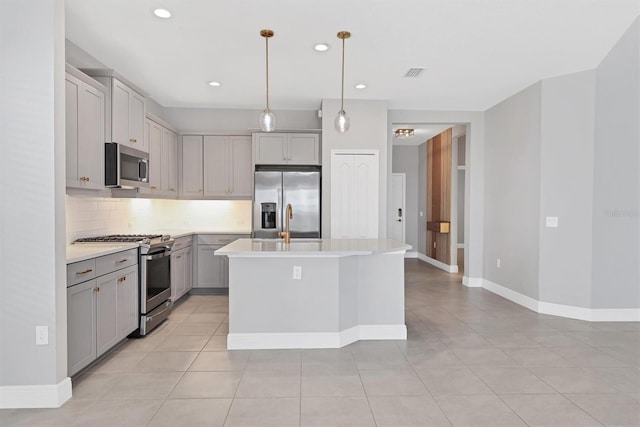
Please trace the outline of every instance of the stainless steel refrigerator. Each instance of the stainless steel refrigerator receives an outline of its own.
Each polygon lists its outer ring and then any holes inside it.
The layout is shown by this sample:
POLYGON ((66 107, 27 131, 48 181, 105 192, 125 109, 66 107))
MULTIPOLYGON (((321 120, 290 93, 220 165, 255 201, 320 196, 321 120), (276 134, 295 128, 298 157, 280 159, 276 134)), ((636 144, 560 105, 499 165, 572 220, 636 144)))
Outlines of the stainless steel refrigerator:
POLYGON ((321 238, 321 175, 319 167, 290 167, 256 166, 254 181, 254 195, 253 238, 279 238, 278 233, 285 229, 285 210, 288 203, 292 205, 293 216, 290 220, 290 230, 292 238, 321 238))

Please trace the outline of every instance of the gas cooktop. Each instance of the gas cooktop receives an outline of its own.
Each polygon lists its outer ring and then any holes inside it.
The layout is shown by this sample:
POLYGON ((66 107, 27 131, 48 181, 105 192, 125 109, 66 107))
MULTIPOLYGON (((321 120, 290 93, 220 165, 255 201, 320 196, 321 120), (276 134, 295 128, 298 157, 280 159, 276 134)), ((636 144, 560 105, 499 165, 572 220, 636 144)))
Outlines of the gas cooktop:
POLYGON ((73 243, 101 243, 120 242, 133 243, 140 242, 149 241, 160 238, 161 241, 169 240, 171 236, 164 236, 160 234, 115 234, 113 235, 106 235, 102 236, 88 237, 78 239, 73 243))

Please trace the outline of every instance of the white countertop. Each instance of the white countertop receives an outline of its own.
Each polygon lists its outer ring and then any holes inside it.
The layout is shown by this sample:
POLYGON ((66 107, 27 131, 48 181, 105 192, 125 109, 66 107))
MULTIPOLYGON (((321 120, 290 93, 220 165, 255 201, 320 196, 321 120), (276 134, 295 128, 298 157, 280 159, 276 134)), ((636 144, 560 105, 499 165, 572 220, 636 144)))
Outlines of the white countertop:
POLYGON ((291 244, 285 244, 282 239, 239 239, 215 251, 215 255, 226 255, 230 257, 333 257, 360 255, 370 255, 390 253, 403 253, 412 246, 392 239, 292 239, 291 244))
POLYGON ((179 238, 191 235, 196 235, 213 234, 217 235, 221 234, 242 235, 251 235, 251 231, 243 230, 219 231, 182 230, 168 229, 164 229, 156 231, 160 234, 167 234, 174 238, 179 238))
POLYGON ((66 254, 67 264, 81 261, 127 250, 136 248, 140 245, 136 243, 81 243, 77 244, 71 244, 66 246, 66 254))
MULTIPOLYGON (((126 250, 136 248, 140 245, 136 243, 129 243, 116 242, 112 243, 93 243, 71 244, 66 246, 66 260, 67 264, 81 261, 126 250)), ((182 230, 169 230, 165 229, 141 234, 167 234, 174 238, 179 238, 191 235, 208 235, 206 234, 224 235, 228 234, 233 235, 245 235, 250 236, 251 232, 246 230, 238 231, 204 231, 182 230)))

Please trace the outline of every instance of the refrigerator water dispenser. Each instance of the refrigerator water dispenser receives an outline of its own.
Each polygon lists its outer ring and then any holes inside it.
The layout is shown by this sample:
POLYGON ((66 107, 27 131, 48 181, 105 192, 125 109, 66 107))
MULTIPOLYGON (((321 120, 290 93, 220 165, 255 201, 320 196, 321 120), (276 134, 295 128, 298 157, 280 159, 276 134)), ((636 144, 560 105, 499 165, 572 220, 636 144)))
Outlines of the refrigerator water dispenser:
POLYGON ((272 203, 266 202, 268 203, 261 203, 261 229, 276 229, 276 203, 272 203))

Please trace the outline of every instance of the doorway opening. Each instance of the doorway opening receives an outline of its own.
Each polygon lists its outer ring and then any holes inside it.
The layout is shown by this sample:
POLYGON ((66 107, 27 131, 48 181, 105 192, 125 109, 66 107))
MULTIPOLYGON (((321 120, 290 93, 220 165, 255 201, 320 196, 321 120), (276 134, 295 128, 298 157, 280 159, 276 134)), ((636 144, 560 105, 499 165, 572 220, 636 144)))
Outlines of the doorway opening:
MULTIPOLYGON (((463 272, 465 263, 465 220, 465 209, 468 181, 466 172, 468 124, 418 123, 392 123, 392 176, 398 173, 406 174, 404 224, 406 230, 405 241, 414 247, 408 256, 413 256, 451 273, 463 272), (412 135, 395 137, 397 129, 413 129, 412 135)), ((395 218, 394 211, 389 216, 389 231, 393 230, 395 218)), ((392 188, 390 195, 392 202, 395 196, 392 188)))

